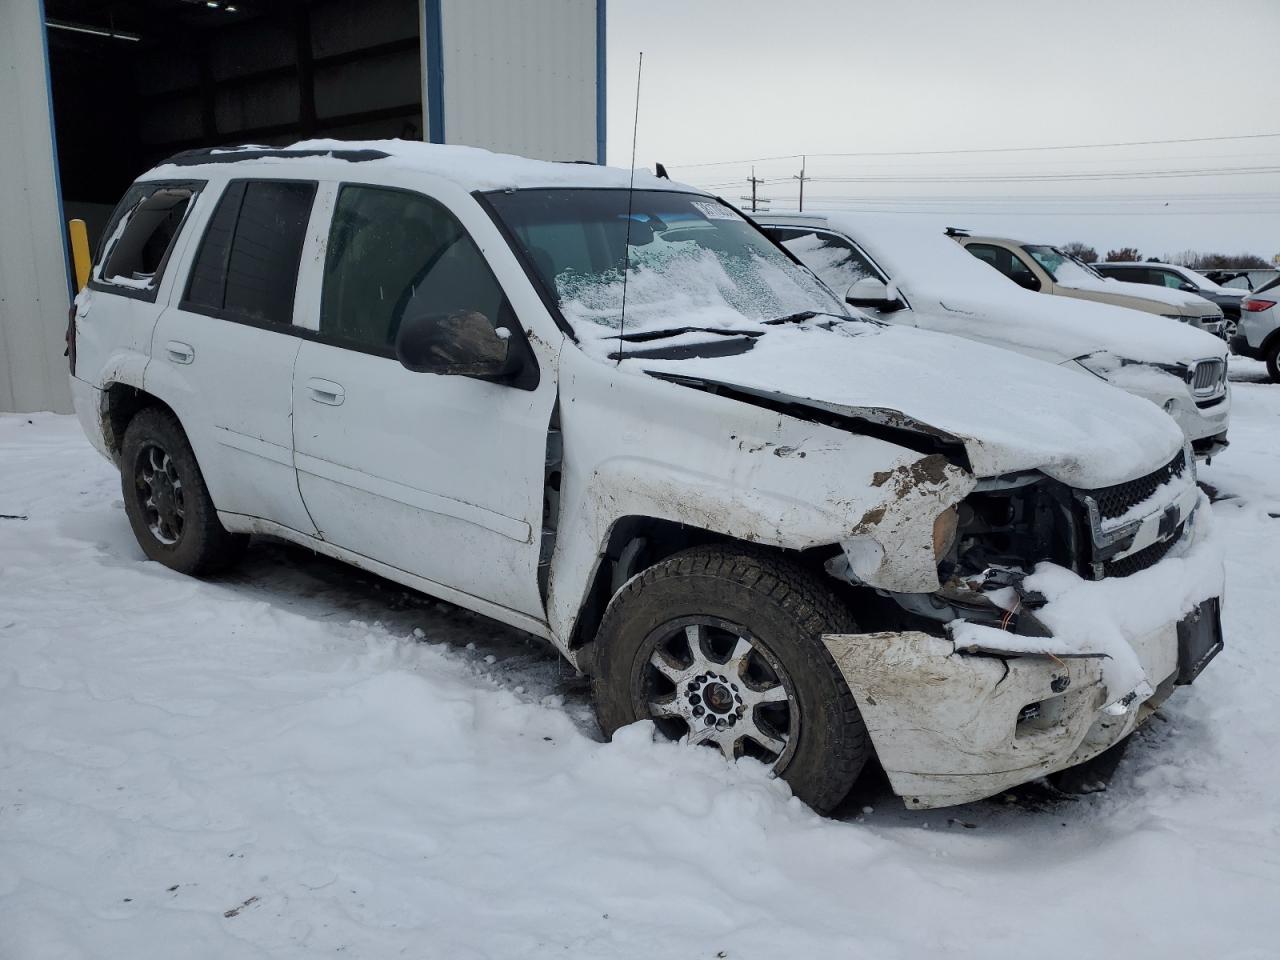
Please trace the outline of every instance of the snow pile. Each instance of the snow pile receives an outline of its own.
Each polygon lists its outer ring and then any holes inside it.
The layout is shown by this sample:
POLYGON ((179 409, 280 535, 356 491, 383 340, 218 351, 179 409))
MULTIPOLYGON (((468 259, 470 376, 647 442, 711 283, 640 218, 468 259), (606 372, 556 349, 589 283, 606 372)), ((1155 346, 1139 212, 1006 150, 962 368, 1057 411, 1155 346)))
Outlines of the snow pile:
POLYGON ((0 957, 20 959, 125 957, 469 957, 916 958, 946 950, 953 957, 1269 957, 1280 929, 1272 904, 1280 899, 1280 772, 1271 761, 1280 708, 1271 688, 1280 660, 1274 605, 1280 502, 1280 453, 1273 442, 1280 390, 1240 385, 1232 448, 1208 471, 1211 481, 1243 497, 1216 504, 1216 518, 1231 540, 1226 651, 1137 738, 1109 791, 1072 802, 1012 805, 997 801, 932 812, 907 811, 889 794, 871 794, 849 807, 850 822, 819 820, 751 762, 728 767, 715 754, 652 741, 644 725, 626 730, 612 746, 596 743, 580 692, 509 630, 443 605, 406 604, 402 590, 295 550, 255 546, 244 569, 220 581, 196 582, 142 560, 120 506, 119 477, 87 446, 73 418, 0 416, 0 957))
POLYGON ((895 321, 916 323, 938 331, 1013 347, 1058 363, 1091 353, 1106 352, 1118 357, 1156 363, 1177 364, 1210 357, 1225 357, 1227 348, 1219 338, 1175 320, 1111 305, 1036 293, 1022 289, 966 251, 937 227, 926 227, 903 216, 838 213, 824 214, 833 227, 851 236, 872 257, 906 295, 918 320, 904 312, 895 321))

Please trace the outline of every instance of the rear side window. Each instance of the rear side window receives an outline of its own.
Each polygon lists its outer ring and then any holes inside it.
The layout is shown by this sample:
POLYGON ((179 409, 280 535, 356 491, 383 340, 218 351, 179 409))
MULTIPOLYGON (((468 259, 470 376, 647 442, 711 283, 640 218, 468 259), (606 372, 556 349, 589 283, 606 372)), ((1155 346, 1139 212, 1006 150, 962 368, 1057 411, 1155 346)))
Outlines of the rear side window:
POLYGON ((392 356, 399 328, 406 317, 426 317, 445 326, 462 314, 480 315, 494 328, 511 323, 506 298, 484 257, 461 223, 442 205, 422 195, 394 189, 347 185, 339 193, 328 241, 319 330, 340 344, 392 356))
POLYGON ((103 288, 153 302, 178 235, 193 205, 201 183, 141 183, 132 187, 114 213, 101 246, 96 284, 103 288))
POLYGON ((315 183, 296 181, 231 181, 210 220, 189 277, 182 309, 254 324, 287 326, 291 324, 298 269, 307 224, 316 190, 315 183))

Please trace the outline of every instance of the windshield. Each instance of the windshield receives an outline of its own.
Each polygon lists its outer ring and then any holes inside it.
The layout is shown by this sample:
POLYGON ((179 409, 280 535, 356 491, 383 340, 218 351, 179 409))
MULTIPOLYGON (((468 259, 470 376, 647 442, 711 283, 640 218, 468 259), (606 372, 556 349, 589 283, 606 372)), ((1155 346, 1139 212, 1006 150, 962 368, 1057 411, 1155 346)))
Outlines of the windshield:
POLYGON ((1053 247, 1044 245, 1028 245, 1023 247, 1055 281, 1068 285, 1077 282, 1083 282, 1095 279, 1100 279, 1101 275, 1069 255, 1053 247))
POLYGON ((626 335, 695 329, 762 332, 765 322, 808 312, 847 315, 841 303, 810 273, 796 264, 734 210, 708 196, 672 191, 635 191, 630 200, 630 238, 628 258, 628 191, 624 189, 529 189, 485 195, 531 261, 541 280, 584 345, 616 341, 622 318, 623 272, 626 267, 626 335))

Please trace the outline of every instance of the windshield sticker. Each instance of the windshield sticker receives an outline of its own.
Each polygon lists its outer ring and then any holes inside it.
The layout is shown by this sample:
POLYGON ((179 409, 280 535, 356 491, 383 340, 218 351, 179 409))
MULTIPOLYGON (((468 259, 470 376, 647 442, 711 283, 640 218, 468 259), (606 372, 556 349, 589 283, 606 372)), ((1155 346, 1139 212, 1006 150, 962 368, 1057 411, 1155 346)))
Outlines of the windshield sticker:
POLYGON ((697 201, 691 201, 691 205, 701 212, 709 219, 736 220, 737 218, 733 211, 721 204, 715 202, 697 201))

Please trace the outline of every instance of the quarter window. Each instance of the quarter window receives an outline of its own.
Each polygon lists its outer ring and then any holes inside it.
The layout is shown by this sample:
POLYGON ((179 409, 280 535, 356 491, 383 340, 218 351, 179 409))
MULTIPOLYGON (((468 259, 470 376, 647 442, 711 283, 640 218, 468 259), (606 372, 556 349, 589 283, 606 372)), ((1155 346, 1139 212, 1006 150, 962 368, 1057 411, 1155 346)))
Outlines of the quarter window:
POLYGON ((191 185, 138 184, 133 187, 121 203, 121 212, 114 217, 106 237, 104 261, 98 275, 98 282, 137 291, 150 299, 154 297, 175 241, 194 199, 197 188, 191 185))
POLYGON ((254 324, 291 325, 299 261, 316 186, 304 181, 233 181, 227 186, 209 223, 190 276, 182 308, 254 324))
POLYGON ((401 190, 360 186, 344 186, 337 199, 327 249, 319 331, 340 343, 379 354, 393 355, 397 334, 405 318, 426 318, 451 330, 461 317, 480 315, 494 329, 511 322, 509 305, 483 255, 462 225, 444 206, 422 195, 401 190))

